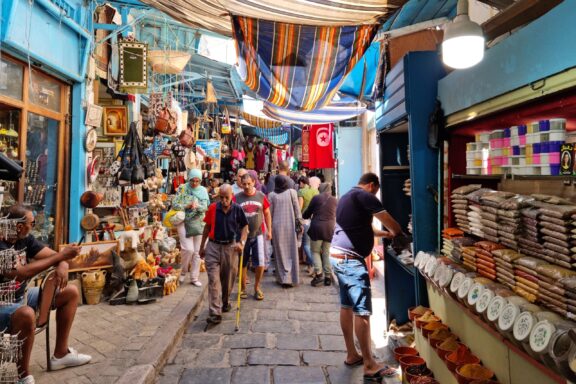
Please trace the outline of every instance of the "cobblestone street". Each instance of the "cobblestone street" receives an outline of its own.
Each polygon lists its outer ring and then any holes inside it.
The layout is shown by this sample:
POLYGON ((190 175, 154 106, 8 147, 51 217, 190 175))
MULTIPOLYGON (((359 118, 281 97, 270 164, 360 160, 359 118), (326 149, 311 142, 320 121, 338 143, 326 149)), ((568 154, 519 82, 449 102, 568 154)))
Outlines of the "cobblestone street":
MULTIPOLYGON (((362 367, 348 368, 343 363, 345 359, 345 347, 339 323, 338 291, 335 286, 313 288, 302 269, 301 274, 301 286, 289 289, 282 288, 276 284, 271 273, 266 273, 262 286, 265 296, 264 301, 256 301, 252 295, 242 301, 240 330, 235 332, 235 312, 225 313, 221 325, 207 326, 208 309, 205 301, 196 321, 190 324, 179 346, 158 378, 157 384, 207 384, 257 384, 320 384, 329 383, 336 384, 363 383, 362 367)), ((386 348, 374 352, 380 360, 390 358, 386 348)), ((399 379, 388 379, 387 383, 399 383, 399 379)), ((248 285, 248 290, 251 294, 254 286, 248 285)))

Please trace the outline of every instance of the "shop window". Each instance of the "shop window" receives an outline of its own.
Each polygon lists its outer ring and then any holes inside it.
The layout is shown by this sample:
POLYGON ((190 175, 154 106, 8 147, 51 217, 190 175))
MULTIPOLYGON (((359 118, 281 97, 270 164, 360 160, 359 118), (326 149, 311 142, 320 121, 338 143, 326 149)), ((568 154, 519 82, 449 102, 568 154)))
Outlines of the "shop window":
POLYGON ((28 122, 25 171, 26 175, 26 183, 24 193, 24 204, 30 207, 35 215, 35 226, 32 232, 37 238, 45 243, 54 246, 55 224, 57 208, 57 196, 59 133, 59 121, 32 113, 28 113, 28 122))
POLYGON ((29 97, 31 102, 36 105, 58 112, 61 110, 61 88, 59 83, 42 75, 35 70, 32 70, 30 76, 31 80, 30 82, 29 97))
POLYGON ((12 62, 0 57, 0 95, 6 96, 18 100, 22 100, 23 96, 23 67, 20 65, 12 62))
MULTIPOLYGON (((20 124, 20 119, 21 113, 19 109, 15 109, 4 104, 0 104, 0 153, 1 153, 11 159, 19 159, 19 135, 18 131, 20 124)), ((10 206, 16 203, 18 195, 18 183, 14 182, 4 182, 0 182, 0 206, 10 206)))

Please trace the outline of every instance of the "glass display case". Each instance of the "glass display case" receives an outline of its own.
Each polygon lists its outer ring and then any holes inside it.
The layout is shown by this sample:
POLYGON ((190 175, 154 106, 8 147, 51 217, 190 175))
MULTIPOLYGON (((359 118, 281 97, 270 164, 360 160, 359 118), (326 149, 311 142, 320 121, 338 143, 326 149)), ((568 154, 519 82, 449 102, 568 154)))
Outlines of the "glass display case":
POLYGON ((22 100, 23 96, 23 75, 24 71, 23 66, 14 62, 8 60, 4 57, 0 57, 0 95, 6 96, 18 100, 22 100))
POLYGON ((26 179, 24 191, 24 204, 32 209, 35 215, 35 225, 32 234, 45 244, 53 244, 56 214, 57 200, 58 162, 59 144, 59 121, 32 113, 28 113, 28 121, 26 151, 25 174, 26 179))

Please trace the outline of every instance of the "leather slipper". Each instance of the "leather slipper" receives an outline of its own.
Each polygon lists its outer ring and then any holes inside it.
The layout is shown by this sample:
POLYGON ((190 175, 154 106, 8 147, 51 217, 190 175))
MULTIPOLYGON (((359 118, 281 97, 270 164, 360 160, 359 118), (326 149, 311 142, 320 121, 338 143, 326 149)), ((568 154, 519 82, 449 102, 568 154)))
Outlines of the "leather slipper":
POLYGON ((393 377, 397 374, 397 370, 396 369, 385 366, 385 367, 376 372, 372 374, 364 374, 364 376, 363 377, 365 381, 374 382, 382 382, 383 378, 393 377))
POLYGON ((363 357, 360 357, 359 359, 351 363, 344 361, 344 364, 348 367, 354 367, 358 366, 363 365, 363 357))

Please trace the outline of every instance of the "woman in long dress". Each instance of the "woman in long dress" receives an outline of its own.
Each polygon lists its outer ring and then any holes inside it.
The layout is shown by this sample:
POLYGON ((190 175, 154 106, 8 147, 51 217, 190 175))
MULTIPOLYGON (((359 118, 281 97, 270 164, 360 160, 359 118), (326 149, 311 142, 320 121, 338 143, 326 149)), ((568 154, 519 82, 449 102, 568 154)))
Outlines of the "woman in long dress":
POLYGON ((295 190, 289 188, 288 176, 278 175, 275 178, 275 189, 268 197, 271 207, 273 239, 273 247, 276 264, 276 274, 278 283, 285 287, 294 286, 299 284, 299 267, 297 237, 295 229, 295 220, 301 220, 301 213, 299 208, 297 194, 295 190))

